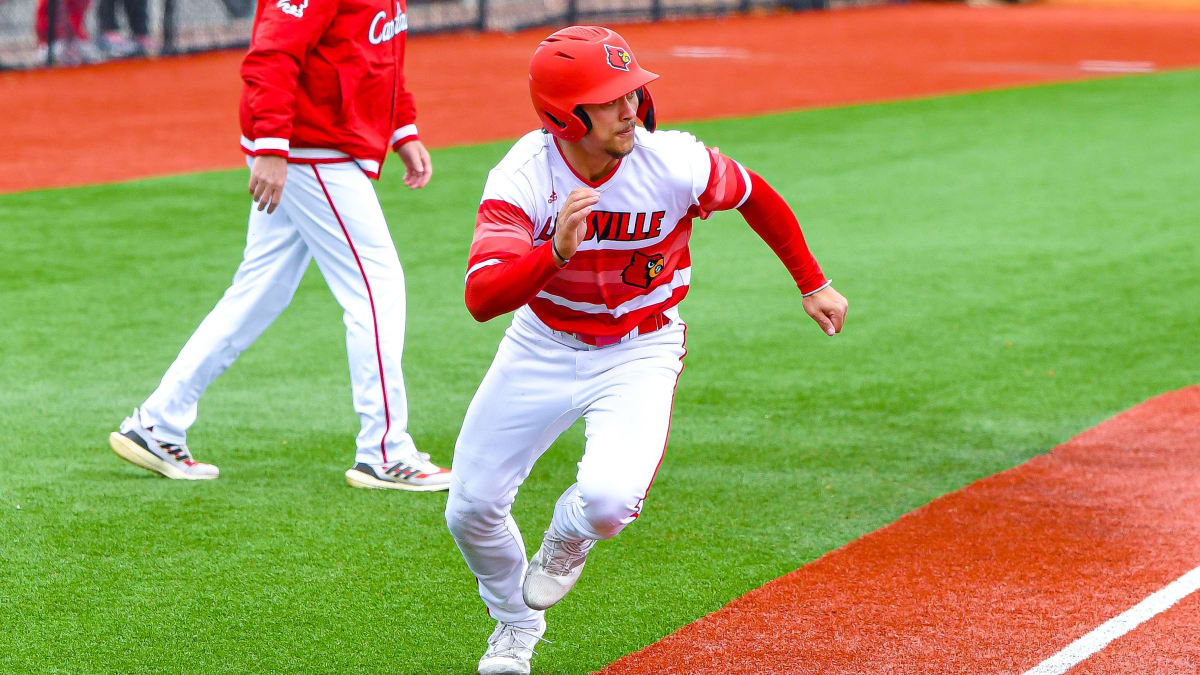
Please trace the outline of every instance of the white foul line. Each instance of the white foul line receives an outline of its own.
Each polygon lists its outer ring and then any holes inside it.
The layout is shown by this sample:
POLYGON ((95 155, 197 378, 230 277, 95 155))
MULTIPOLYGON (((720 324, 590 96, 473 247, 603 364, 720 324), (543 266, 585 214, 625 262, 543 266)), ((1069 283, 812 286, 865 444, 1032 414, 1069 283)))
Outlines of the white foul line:
POLYGON ((1084 71, 1114 73, 1151 73, 1155 71, 1155 66, 1154 62, 1146 61, 1121 61, 1099 60, 1084 60, 1079 63, 1079 68, 1084 71))
POLYGON ((1156 615, 1164 611, 1200 588, 1200 567, 1197 567, 1146 598, 1138 604, 1106 622, 1033 668, 1023 675, 1060 675, 1105 647, 1114 640, 1122 636, 1156 615))

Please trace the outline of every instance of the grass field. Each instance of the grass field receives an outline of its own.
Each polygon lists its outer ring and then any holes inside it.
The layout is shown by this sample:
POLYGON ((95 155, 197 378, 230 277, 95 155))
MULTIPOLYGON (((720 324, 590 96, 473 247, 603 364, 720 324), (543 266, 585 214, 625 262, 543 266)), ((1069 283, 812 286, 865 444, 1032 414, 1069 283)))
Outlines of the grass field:
MULTIPOLYGON (((807 318, 782 266, 734 213, 696 224, 694 288, 681 310, 689 323, 687 368, 680 383, 670 448, 642 517, 617 539, 598 545, 577 590, 548 614, 550 628, 534 672, 579 673, 598 667, 968 481, 1014 466, 1150 395, 1200 381, 1200 245, 1195 157, 1200 156, 1200 72, 1192 71, 685 126, 769 179, 796 209, 822 265, 852 304, 845 334, 829 340, 807 318)), ((444 494, 413 495, 351 490, 344 485, 357 425, 351 406, 340 311, 312 269, 290 309, 208 392, 188 442, 200 459, 221 465, 222 479, 194 485, 163 480, 121 462, 107 448, 106 435, 145 396, 230 280, 244 243, 244 171, 1 196, 0 463, 0 672, 471 672, 492 626, 443 521, 444 494)), ((415 439, 439 461, 447 464, 462 415, 507 322, 475 325, 461 303, 462 275, 483 178, 508 144, 438 150, 432 186, 410 194, 393 163, 378 187, 408 276, 410 313, 406 364, 415 439)), ((514 508, 530 546, 537 546, 555 497, 571 482, 583 435, 576 426, 538 464, 514 508)))

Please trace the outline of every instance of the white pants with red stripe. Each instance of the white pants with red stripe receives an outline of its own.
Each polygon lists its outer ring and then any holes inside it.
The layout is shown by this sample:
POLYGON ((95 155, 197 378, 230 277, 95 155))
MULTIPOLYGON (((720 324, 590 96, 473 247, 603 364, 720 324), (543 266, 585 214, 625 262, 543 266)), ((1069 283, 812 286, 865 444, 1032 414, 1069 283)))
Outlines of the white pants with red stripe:
POLYGON ((290 163, 280 206, 271 214, 251 208, 244 257, 229 288, 182 349, 157 388, 141 407, 143 421, 161 441, 183 443, 197 416, 197 402, 205 390, 286 309, 310 261, 314 258, 325 280, 343 310, 354 406, 362 424, 357 439, 356 461, 379 465, 416 451, 407 430, 408 412, 401 363, 405 326, 405 292, 403 271, 371 181, 353 161, 315 165, 290 163))
POLYGON ((478 583, 480 594, 493 618, 533 627, 543 614, 524 605, 520 588, 528 558, 520 532, 510 512, 519 487, 554 440, 581 416, 585 421, 586 446, 575 480, 555 505, 549 528, 556 538, 575 539, 610 539, 637 517, 665 451, 676 384, 683 365, 685 328, 674 311, 667 312, 673 321, 664 328, 605 348, 592 348, 547 327, 525 306, 517 311, 491 366, 469 407, 456 445, 446 513, 448 526, 478 583))

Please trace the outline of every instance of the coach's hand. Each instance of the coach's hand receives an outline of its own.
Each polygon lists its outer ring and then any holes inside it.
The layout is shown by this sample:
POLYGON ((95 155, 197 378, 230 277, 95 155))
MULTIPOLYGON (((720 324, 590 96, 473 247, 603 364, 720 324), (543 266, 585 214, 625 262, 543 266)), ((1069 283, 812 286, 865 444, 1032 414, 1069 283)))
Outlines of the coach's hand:
POLYGON ((803 298, 803 305, 806 312, 821 328, 827 335, 831 336, 841 332, 846 316, 848 308, 848 301, 831 286, 827 287, 809 296, 803 298))
POLYGON ((430 155, 424 145, 418 139, 403 144, 396 151, 406 168, 403 182, 411 189, 419 189, 428 184, 431 178, 433 169, 430 155))
POLYGON ((585 236, 587 228, 587 218, 600 198, 600 192, 589 188, 579 188, 571 192, 567 197, 556 219, 555 230, 552 242, 557 263, 561 266, 574 255, 585 236))
POLYGON ((249 186, 249 191, 258 207, 259 212, 265 209, 272 214, 280 202, 287 172, 287 161, 285 157, 273 155, 260 155, 255 157, 252 165, 249 186))

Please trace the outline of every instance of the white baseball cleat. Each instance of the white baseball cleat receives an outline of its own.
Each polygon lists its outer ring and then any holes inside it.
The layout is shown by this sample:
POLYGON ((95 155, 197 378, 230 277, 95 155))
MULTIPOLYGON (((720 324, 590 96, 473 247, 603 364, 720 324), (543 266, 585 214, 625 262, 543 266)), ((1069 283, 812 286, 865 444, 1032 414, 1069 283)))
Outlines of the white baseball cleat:
POLYGON ((545 631, 544 619, 536 629, 524 628, 504 622, 498 622, 497 626, 488 640, 488 647, 478 665, 477 675, 530 675, 530 661, 535 652, 534 648, 539 641, 550 643, 542 637, 545 631))
POLYGON ((214 465, 197 462, 192 457, 186 445, 162 442, 154 438, 152 434, 153 429, 142 426, 140 419, 140 411, 135 408, 131 416, 126 418, 122 423, 119 431, 111 433, 109 438, 110 446, 119 457, 132 464, 172 479, 193 480, 205 480, 219 478, 219 469, 214 465))
POLYGON ((430 462, 430 457, 427 453, 417 452, 411 456, 379 466, 359 462, 345 474, 348 485, 359 488, 392 489, 415 491, 440 491, 449 489, 451 472, 430 462))
POLYGON ((588 553, 596 540, 563 540, 552 537, 547 533, 538 551, 530 561, 522 585, 523 598, 527 606, 536 610, 545 610, 560 601, 573 587, 579 578, 584 567, 588 553))

